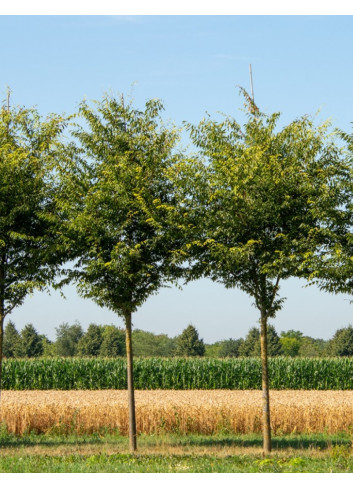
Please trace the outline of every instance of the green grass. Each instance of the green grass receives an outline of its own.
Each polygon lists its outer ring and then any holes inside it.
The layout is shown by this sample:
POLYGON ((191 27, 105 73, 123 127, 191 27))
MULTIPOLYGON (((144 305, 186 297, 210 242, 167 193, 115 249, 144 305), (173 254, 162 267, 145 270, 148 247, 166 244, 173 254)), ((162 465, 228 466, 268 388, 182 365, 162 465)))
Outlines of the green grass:
MULTIPOLYGON (((135 389, 175 389, 179 390, 192 389, 261 389, 261 363, 259 358, 214 359, 210 358, 137 358, 134 362, 135 389)), ((30 389, 37 390, 55 389, 59 390, 82 389, 127 389, 125 358, 112 359, 92 358, 45 358, 43 359, 7 359, 3 365, 3 388, 18 390, 30 389)), ((353 358, 298 358, 279 357, 269 359, 270 389, 309 389, 322 390, 353 389, 353 358)))
POLYGON ((35 472, 60 472, 75 473, 88 472, 101 473, 156 472, 169 473, 183 472, 192 473, 196 472, 207 473, 246 473, 341 472, 353 473, 353 459, 351 439, 348 434, 332 435, 292 435, 273 438, 273 452, 270 458, 262 458, 262 441, 259 435, 180 436, 176 435, 152 436, 140 436, 138 440, 138 452, 135 456, 128 453, 128 438, 117 435, 63 436, 27 434, 21 437, 7 434, 3 431, 0 436, 0 472, 20 473, 35 472))

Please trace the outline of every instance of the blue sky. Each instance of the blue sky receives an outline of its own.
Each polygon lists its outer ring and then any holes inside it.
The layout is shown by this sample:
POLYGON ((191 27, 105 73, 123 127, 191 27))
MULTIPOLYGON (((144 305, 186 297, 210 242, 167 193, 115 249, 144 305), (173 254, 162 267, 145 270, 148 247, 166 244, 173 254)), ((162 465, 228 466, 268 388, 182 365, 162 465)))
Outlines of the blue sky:
MULTIPOLYGON (((242 119, 239 85, 249 89, 249 62, 253 70, 255 100, 262 110, 268 112, 281 111, 283 125, 304 114, 314 114, 320 109, 317 122, 331 118, 334 125, 351 132, 353 119, 352 62, 353 20, 352 16, 214 16, 4 16, 0 18, 1 71, 0 76, 0 99, 4 99, 7 85, 12 89, 12 103, 28 106, 36 105, 42 114, 50 112, 73 113, 84 96, 89 100, 100 98, 104 91, 131 93, 137 107, 141 107, 148 98, 161 98, 165 106, 165 118, 180 124, 185 121, 197 123, 207 112, 218 118, 217 110, 242 119)), ((189 323, 194 324, 205 341, 210 342, 226 338, 244 336, 250 327, 256 325, 258 315, 249 298, 238 290, 225 290, 222 285, 202 280, 188 285, 184 290, 166 289, 149 299, 134 317, 135 327, 172 336, 179 334, 189 323)), ((287 299, 282 310, 273 322, 277 330, 299 329, 310 336, 328 338, 339 328, 353 322, 353 308, 347 296, 335 296, 320 292, 315 288, 303 288, 304 282, 290 280, 282 285, 282 293, 287 299)), ((39 332, 55 339, 55 329, 60 323, 78 320, 85 329, 90 322, 123 324, 114 314, 78 297, 73 287, 65 289, 66 300, 61 299, 58 293, 33 295, 11 315, 19 330, 28 322, 32 322, 39 332)))

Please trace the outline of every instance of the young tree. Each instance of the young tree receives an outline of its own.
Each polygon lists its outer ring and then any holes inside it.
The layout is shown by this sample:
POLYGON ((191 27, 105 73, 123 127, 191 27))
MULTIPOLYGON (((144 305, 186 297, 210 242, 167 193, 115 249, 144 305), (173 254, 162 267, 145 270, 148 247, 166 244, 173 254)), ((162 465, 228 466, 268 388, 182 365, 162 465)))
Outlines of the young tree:
POLYGON ((259 312, 260 322, 263 404, 263 423, 264 455, 271 451, 270 413, 267 356, 267 335, 268 321, 281 309, 284 299, 279 296, 279 288, 282 280, 305 273, 303 266, 307 255, 313 254, 329 231, 331 215, 340 215, 343 198, 340 182, 347 178, 347 168, 336 146, 327 135, 327 124, 316 127, 309 117, 303 117, 278 130, 279 113, 268 116, 261 113, 244 91, 248 106, 246 123, 242 127, 230 116, 219 122, 206 118, 198 126, 188 125, 193 143, 197 146, 207 164, 195 158, 193 162, 180 166, 177 178, 180 190, 179 205, 180 220, 189 243, 179 252, 183 260, 189 255, 191 268, 190 279, 205 276, 223 283, 227 287, 238 287, 251 296, 259 312))
POLYGON ((78 343, 84 333, 80 324, 78 323, 71 325, 67 323, 63 323, 57 328, 55 328, 56 332, 55 350, 57 355, 65 357, 71 357, 76 355, 77 351, 78 343))
POLYGON ((3 327, 6 316, 23 303, 27 295, 36 289, 43 290, 54 277, 57 268, 63 259, 56 246, 56 229, 53 220, 55 212, 52 199, 53 191, 50 182, 50 168, 57 155, 59 136, 66 122, 61 118, 53 115, 42 121, 36 110, 12 107, 0 108, 0 391, 3 348, 3 327))
POLYGON ((76 141, 67 148, 66 158, 58 169, 61 180, 61 191, 57 193, 58 203, 64 216, 62 225, 63 239, 68 248, 73 247, 77 254, 76 266, 67 272, 67 280, 77 282, 79 292, 83 297, 93 299, 98 305, 109 308, 124 318, 126 329, 126 344, 129 402, 129 423, 130 451, 136 451, 136 430, 133 379, 133 361, 131 336, 132 324, 132 314, 171 277, 171 247, 176 239, 176 228, 164 224, 170 208, 175 206, 172 186, 168 174, 176 158, 172 152, 177 139, 176 131, 163 126, 160 119, 161 103, 156 100, 147 101, 144 111, 138 111, 129 103, 106 95, 92 110, 84 101, 80 107, 80 114, 87 128, 78 127, 74 134, 76 141))
POLYGON ((187 328, 186 327, 178 338, 177 336, 176 345, 176 349, 175 354, 178 356, 204 356, 205 352, 205 346, 203 340, 199 338, 198 331, 193 325, 189 325, 187 328))

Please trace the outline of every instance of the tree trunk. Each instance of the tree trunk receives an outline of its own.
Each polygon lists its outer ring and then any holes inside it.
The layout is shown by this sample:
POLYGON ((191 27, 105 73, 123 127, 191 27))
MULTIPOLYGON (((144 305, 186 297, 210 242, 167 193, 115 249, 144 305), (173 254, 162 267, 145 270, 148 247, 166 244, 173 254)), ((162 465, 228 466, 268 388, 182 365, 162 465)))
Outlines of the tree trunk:
POLYGON ((262 422, 263 436, 263 456, 267 456, 271 451, 271 438, 270 415, 269 387, 268 376, 268 367, 267 344, 267 317, 262 311, 261 316, 261 353, 262 375, 262 387, 263 409, 263 418, 262 422))
POLYGON ((131 312, 127 312, 125 315, 126 333, 126 344, 127 366, 128 395, 129 401, 129 442, 130 452, 133 453, 137 450, 136 427, 135 405, 134 392, 133 369, 132 337, 131 333, 132 327, 131 316, 131 312))

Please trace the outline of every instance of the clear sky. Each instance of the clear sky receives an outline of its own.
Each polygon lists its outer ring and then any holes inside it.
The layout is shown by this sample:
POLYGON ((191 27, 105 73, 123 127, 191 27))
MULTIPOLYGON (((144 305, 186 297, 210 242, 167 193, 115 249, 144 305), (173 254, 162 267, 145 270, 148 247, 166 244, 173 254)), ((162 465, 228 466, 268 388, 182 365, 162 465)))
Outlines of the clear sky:
MULTIPOLYGON (((314 114, 321 109, 316 121, 332 118, 333 125, 351 132, 353 117, 353 62, 352 58, 353 20, 352 16, 140 16, 0 16, 0 44, 1 48, 0 99, 5 99, 6 87, 11 86, 13 103, 28 106, 36 105, 41 113, 55 112, 68 114, 74 112, 82 98, 99 99, 105 91, 131 93, 138 108, 149 98, 161 98, 165 105, 165 118, 180 124, 184 121, 197 122, 208 112, 218 118, 217 111, 242 117, 238 84, 249 90, 249 62, 253 70, 255 100, 262 110, 268 112, 281 111, 284 124, 304 114, 314 114)), ((257 312, 248 296, 236 290, 225 290, 222 285, 201 280, 188 285, 182 290, 164 289, 157 295, 150 298, 134 317, 134 326, 149 331, 176 336, 190 323, 194 324, 206 342, 245 336, 249 328, 257 324, 257 312)), ((319 291, 315 288, 303 288, 304 282, 292 279, 282 285, 281 293, 287 299, 282 310, 273 322, 277 330, 299 329, 308 335, 328 339, 336 330, 353 322, 353 308, 347 296, 334 296, 319 291)), ((64 322, 80 321, 84 329, 92 322, 122 325, 122 321, 112 313, 78 297, 73 286, 65 289, 66 301, 57 294, 36 294, 26 300, 24 305, 13 312, 12 318, 19 330, 30 321, 39 332, 55 339, 55 327, 64 322)))

